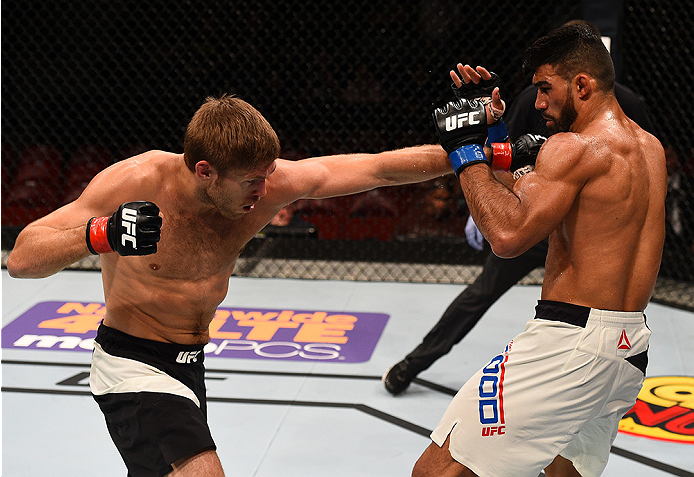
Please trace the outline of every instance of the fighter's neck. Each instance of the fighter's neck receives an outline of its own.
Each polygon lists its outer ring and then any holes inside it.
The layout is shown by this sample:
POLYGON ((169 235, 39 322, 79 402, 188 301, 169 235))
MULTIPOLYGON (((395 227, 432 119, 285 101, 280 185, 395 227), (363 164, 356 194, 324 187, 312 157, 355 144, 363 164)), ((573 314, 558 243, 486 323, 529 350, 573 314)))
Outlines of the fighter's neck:
POLYGON ((621 110, 614 95, 599 95, 592 98, 587 102, 581 105, 576 119, 569 130, 575 133, 581 133, 589 126, 600 120, 607 120, 615 118, 621 110))

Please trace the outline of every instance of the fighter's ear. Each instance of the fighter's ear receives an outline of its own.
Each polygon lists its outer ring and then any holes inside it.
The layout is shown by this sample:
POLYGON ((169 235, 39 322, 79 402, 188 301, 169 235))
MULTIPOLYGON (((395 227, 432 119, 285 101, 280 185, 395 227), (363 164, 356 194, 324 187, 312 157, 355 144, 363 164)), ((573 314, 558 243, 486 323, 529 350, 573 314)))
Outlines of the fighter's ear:
POLYGON ((573 81, 573 85, 576 93, 580 99, 584 100, 588 98, 592 92, 594 85, 595 80, 588 75, 583 73, 576 75, 573 81))
POLYGON ((214 167, 208 162, 203 160, 196 163, 195 166, 195 174, 200 180, 207 181, 211 180, 216 173, 217 173, 214 167))

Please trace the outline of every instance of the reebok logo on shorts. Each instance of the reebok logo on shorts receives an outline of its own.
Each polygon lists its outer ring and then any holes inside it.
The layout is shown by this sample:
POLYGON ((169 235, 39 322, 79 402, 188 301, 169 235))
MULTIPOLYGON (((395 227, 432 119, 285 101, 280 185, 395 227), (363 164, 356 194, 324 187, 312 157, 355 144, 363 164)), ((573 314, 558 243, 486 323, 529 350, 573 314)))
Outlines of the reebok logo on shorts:
POLYGON ((627 335, 626 330, 623 329, 620 336, 617 349, 620 350, 629 350, 631 349, 631 345, 627 335))

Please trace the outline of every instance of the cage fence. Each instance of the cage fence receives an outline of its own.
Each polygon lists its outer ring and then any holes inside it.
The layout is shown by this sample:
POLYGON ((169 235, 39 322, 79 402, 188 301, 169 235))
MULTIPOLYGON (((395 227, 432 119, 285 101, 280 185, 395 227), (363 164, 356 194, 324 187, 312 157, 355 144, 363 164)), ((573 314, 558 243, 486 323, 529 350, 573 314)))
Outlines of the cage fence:
MULTIPOLYGON (((580 2, 424 0, 413 2, 351 0, 346 2, 252 1, 143 2, 62 1, 31 4, 10 0, 2 2, 2 235, 3 265, 18 233, 26 224, 76 198, 93 176, 108 165, 152 148, 181 152, 183 134, 188 120, 207 96, 233 92, 257 107, 276 129, 282 143, 282 157, 294 160, 333 153, 374 152, 437 141, 430 117, 431 108, 449 95, 447 71, 458 62, 487 65, 504 79, 504 100, 510 102, 531 80, 521 69, 521 53, 534 39, 566 21, 581 17, 580 2)), ((346 197, 294 203, 248 245, 235 270, 237 276, 271 276, 320 279, 387 280, 465 284, 474 280, 486 255, 467 246, 463 229, 469 212, 459 188, 451 177, 414 185, 386 188, 346 197)), ((673 0, 624 0, 619 42, 618 80, 642 96, 668 154, 667 240, 654 300, 694 310, 694 147, 691 134, 693 105, 692 10, 673 0)), ((99 269, 99 257, 89 257, 72 268, 99 269)), ((541 284, 543 270, 536 270, 521 283, 541 284)))

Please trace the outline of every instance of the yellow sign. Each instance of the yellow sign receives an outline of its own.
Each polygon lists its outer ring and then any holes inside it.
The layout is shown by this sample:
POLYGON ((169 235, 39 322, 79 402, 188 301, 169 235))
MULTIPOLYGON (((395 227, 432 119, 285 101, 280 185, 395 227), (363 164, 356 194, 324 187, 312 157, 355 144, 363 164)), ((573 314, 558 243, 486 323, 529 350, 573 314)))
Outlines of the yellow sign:
POLYGON ((625 433, 655 439, 683 443, 694 444, 694 377, 678 376, 666 376, 646 378, 635 405, 627 412, 620 422, 619 431, 625 433))

